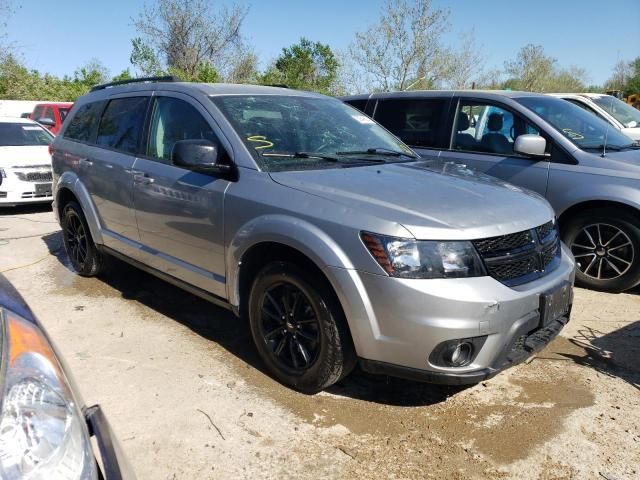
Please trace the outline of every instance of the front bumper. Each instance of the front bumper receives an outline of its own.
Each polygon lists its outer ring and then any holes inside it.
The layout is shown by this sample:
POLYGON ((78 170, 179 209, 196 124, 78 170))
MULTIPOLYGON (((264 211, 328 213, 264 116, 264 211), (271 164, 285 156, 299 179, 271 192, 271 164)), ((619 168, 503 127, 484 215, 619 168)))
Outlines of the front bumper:
POLYGON ((120 447, 119 443, 113 433, 106 417, 98 404, 83 410, 88 430, 91 437, 95 437, 98 448, 100 461, 98 463, 104 480, 127 480, 136 478, 134 473, 120 447))
POLYGON ((31 182, 23 181, 9 175, 7 178, 2 178, 3 182, 0 186, 0 206, 10 206, 33 203, 41 203, 52 202, 53 198, 51 182, 31 182), (46 191, 42 191, 42 188, 46 188, 46 191))
POLYGON ((540 295, 568 282, 573 286, 575 263, 570 251, 563 245, 560 265, 545 276, 529 283, 510 288, 490 277, 426 280, 400 279, 343 269, 329 269, 328 275, 335 285, 349 323, 357 354, 364 369, 371 372, 449 384, 474 383, 494 375, 501 370, 521 361, 546 345, 562 328, 569 318, 556 318, 545 329, 540 329, 540 295), (431 363, 429 358, 434 349, 444 341, 486 336, 484 343, 471 363, 462 367, 445 367, 431 363))

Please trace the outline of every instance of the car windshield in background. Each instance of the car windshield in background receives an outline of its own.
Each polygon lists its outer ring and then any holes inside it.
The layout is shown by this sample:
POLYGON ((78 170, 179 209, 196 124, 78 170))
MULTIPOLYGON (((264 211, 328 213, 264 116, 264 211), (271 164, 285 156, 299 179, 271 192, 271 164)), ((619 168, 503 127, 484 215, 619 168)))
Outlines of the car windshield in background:
POLYGON ((258 95, 212 97, 212 101, 218 106, 234 127, 258 163, 267 170, 291 170, 343 166, 363 165, 388 161, 411 161, 415 156, 412 150, 364 114, 336 99, 299 96, 258 95))
POLYGON ((631 147, 633 142, 626 136, 607 122, 571 103, 560 98, 531 96, 515 98, 516 101, 534 112, 550 124, 577 146, 584 150, 603 150, 605 145, 607 149, 617 150, 631 147))
POLYGON ((46 146, 51 144, 53 140, 53 136, 44 129, 38 125, 23 123, 0 123, 0 146, 46 146))
POLYGON ((608 95, 604 95, 590 98, 598 105, 626 127, 631 128, 636 127, 640 127, 640 110, 636 109, 615 97, 608 95))
POLYGON ((70 110, 69 108, 60 108, 59 111, 60 118, 61 122, 64 122, 65 119, 70 110))

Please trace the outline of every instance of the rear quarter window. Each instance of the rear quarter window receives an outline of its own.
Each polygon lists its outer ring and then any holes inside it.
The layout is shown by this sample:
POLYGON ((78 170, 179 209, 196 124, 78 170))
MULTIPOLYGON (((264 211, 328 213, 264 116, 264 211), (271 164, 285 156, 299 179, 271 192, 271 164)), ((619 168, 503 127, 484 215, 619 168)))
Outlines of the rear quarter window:
POLYGON ((344 103, 346 103, 351 106, 361 111, 361 112, 365 112, 365 111, 367 104, 368 99, 363 99, 361 100, 349 100, 344 103))
POLYGON ((104 102, 96 102, 88 103, 81 106, 71 114, 67 127, 63 134, 63 138, 79 141, 85 143, 93 143, 95 138, 97 129, 102 111, 104 106, 104 102))
POLYGON ((383 99, 379 101, 375 114, 375 119, 407 144, 416 147, 423 147, 446 148, 446 144, 443 133, 446 128, 446 107, 449 100, 443 99, 433 99, 404 98, 400 99, 383 99))

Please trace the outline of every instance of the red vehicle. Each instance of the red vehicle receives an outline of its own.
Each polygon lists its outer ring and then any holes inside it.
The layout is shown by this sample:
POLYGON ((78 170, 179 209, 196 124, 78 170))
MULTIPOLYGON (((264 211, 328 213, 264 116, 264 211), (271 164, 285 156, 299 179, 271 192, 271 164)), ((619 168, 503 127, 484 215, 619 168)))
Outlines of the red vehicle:
POLYGON ((31 119, 36 121, 50 130, 53 134, 57 134, 73 104, 72 102, 56 102, 54 103, 41 103, 36 105, 30 117, 31 119))

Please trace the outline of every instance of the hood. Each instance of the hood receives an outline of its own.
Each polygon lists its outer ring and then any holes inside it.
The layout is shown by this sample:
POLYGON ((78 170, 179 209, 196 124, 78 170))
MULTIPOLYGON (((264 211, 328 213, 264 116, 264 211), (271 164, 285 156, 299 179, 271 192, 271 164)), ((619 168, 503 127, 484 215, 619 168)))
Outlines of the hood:
POLYGON ((599 170, 593 172, 599 174, 603 174, 628 178, 640 179, 640 149, 628 149, 630 150, 618 151, 608 150, 604 158, 599 154, 591 152, 585 152, 593 162, 592 165, 597 166, 599 170), (606 169, 606 172, 601 171, 606 169))
POLYGON ((454 163, 437 160, 321 170, 270 173, 273 180, 282 185, 324 198, 356 211, 359 216, 369 216, 403 225, 417 239, 449 240, 486 238, 520 231, 544 224, 554 217, 553 209, 542 197, 530 191, 509 184, 454 163))
POLYGON ((48 150, 48 146, 0 146, 0 168, 18 168, 23 167, 46 166, 51 167, 51 157, 48 150))

